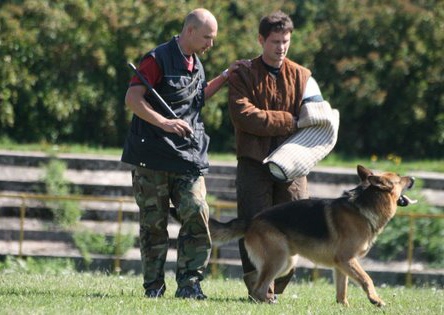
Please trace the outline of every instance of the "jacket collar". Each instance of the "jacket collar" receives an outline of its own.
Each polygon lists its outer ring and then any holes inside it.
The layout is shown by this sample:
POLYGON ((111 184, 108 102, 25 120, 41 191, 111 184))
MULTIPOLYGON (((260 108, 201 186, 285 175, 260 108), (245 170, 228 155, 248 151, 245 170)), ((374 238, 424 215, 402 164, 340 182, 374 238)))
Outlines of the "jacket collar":
MULTIPOLYGON (((184 60, 177 41, 179 36, 175 35, 170 41, 169 44, 173 52, 174 58, 174 67, 178 69, 187 70, 185 64, 184 65, 184 60)), ((200 67, 200 63, 198 58, 196 54, 194 53, 193 52, 194 66, 194 71, 198 71, 200 67)))

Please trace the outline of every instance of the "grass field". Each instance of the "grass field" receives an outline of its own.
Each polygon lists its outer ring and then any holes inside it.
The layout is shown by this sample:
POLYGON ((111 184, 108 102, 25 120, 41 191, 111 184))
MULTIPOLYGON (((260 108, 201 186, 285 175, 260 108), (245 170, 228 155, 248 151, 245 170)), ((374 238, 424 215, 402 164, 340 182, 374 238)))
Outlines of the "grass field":
POLYGON ((163 314, 167 315, 180 314, 222 314, 226 315, 239 314, 349 314, 444 314, 444 291, 430 287, 426 288, 382 287, 376 289, 388 305, 380 309, 370 304, 361 289, 352 284, 348 294, 350 307, 346 308, 334 302, 334 286, 323 280, 312 283, 291 283, 284 294, 279 296, 278 304, 272 305, 249 302, 246 298, 246 290, 242 281, 235 279, 207 279, 202 282, 203 291, 209 296, 206 301, 185 300, 174 298, 176 285, 172 276, 167 277, 167 292, 163 298, 153 299, 144 298, 141 283, 141 276, 124 276, 71 272, 56 274, 32 274, 16 272, 0 273, 0 314, 163 314))

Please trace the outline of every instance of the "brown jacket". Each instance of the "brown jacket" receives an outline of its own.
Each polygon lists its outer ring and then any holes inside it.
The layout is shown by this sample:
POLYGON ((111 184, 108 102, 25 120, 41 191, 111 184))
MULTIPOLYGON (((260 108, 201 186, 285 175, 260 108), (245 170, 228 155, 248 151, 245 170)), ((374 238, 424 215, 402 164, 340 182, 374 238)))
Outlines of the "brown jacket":
POLYGON ((303 95, 307 81, 312 74, 309 70, 286 58, 277 77, 275 77, 268 72, 259 56, 252 60, 251 68, 241 67, 230 75, 229 82, 229 109, 231 120, 235 129, 237 158, 247 157, 261 162, 266 157, 279 145, 295 132, 294 118, 299 112, 303 95))

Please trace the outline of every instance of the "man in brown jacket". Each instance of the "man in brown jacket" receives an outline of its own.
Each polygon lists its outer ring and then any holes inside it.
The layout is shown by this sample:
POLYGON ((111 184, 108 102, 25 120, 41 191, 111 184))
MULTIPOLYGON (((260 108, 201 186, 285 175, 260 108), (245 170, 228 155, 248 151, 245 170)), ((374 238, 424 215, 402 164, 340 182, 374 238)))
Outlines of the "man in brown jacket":
MULTIPOLYGON (((267 156, 296 131, 298 115, 300 108, 305 101, 323 101, 317 82, 312 78, 309 70, 285 57, 289 48, 293 24, 288 15, 278 11, 262 18, 259 27, 259 42, 263 49, 262 54, 251 61, 251 67, 241 67, 231 74, 229 80, 229 106, 230 116, 235 129, 237 157, 237 177, 236 182, 238 217, 248 219, 264 209, 277 204, 299 199, 308 198, 306 177, 298 178, 291 182, 279 182, 273 179, 268 169, 262 162, 267 156)), ((256 274, 255 268, 249 260, 244 245, 242 238, 239 245, 244 274, 244 280, 250 294, 256 274)), ((287 275, 276 280, 274 286, 270 290, 276 294, 282 293, 293 275, 293 271, 287 275)))

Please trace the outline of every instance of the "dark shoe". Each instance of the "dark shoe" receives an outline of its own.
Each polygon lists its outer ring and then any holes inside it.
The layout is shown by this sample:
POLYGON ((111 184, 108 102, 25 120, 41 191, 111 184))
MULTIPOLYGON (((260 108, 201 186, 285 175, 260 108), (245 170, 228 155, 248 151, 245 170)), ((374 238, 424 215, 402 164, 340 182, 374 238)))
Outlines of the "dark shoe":
POLYGON ((150 298, 158 298, 163 296, 165 291, 165 286, 164 286, 159 289, 147 289, 145 292, 145 297, 150 298))
POLYGON ((185 286, 177 289, 176 294, 175 292, 175 297, 184 298, 188 298, 193 299, 202 300, 207 298, 207 296, 203 294, 199 281, 190 286, 185 286))

